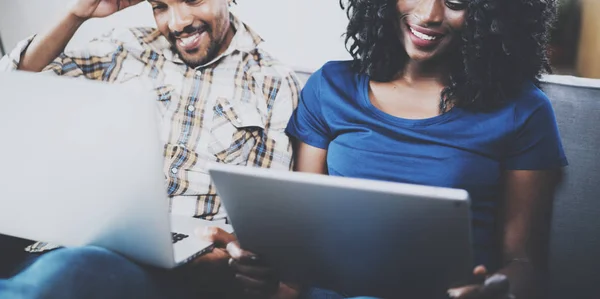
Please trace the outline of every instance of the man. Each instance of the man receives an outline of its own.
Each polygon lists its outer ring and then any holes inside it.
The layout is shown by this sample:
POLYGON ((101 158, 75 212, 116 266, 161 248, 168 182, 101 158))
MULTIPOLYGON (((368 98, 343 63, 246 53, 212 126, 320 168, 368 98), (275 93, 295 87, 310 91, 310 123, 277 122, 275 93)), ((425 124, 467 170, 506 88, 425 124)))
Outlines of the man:
MULTIPOLYGON (((230 163, 290 170, 292 157, 291 145, 284 131, 288 120, 298 101, 299 84, 294 74, 259 47, 261 38, 228 11, 232 0, 148 0, 152 7, 158 29, 134 28, 121 31, 116 30, 89 43, 84 49, 65 51, 66 46, 80 26, 89 19, 105 17, 144 1, 140 0, 76 0, 61 20, 47 32, 28 39, 0 61, 0 70, 21 70, 84 78, 118 84, 137 80, 155 92, 157 105, 162 117, 162 132, 165 160, 164 168, 172 212, 221 222, 225 215, 205 167, 208 162, 230 163)), ((262 290, 285 297, 296 292, 273 279, 267 281, 253 279, 239 273, 244 272, 244 261, 254 260, 235 243, 235 237, 219 230, 209 230, 206 237, 215 241, 220 247, 195 261, 194 265, 168 273, 142 267, 100 248, 59 249, 50 244, 36 243, 26 249, 33 254, 11 279, 0 281, 0 298, 150 298, 198 296, 216 298, 225 294, 240 298, 239 292, 263 296, 262 290), (236 271, 238 284, 232 283, 236 271), (235 259, 230 261, 232 251, 235 259)), ((254 265, 249 270, 269 274, 268 269, 254 265)))

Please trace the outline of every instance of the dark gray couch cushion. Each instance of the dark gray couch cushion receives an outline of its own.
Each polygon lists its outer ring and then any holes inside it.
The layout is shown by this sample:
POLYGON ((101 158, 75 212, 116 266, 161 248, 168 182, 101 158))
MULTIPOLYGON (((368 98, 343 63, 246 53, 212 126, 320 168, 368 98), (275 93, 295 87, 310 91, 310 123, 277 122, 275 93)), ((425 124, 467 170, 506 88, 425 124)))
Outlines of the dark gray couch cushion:
POLYGON ((563 76, 546 76, 542 88, 551 100, 556 116, 565 151, 569 162, 563 182, 559 187, 555 200, 550 247, 550 256, 549 265, 551 273, 550 282, 551 298, 561 299, 568 298, 599 298, 600 276, 600 80, 594 80, 563 76))

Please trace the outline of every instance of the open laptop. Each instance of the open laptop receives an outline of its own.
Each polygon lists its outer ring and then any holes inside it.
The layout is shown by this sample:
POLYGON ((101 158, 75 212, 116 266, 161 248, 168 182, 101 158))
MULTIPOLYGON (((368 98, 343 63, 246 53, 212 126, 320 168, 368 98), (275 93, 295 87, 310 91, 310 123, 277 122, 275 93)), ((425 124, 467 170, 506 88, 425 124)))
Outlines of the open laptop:
POLYGON ((469 195, 463 190, 338 177, 215 164, 210 167, 209 172, 242 247, 261 256, 281 274, 284 280, 300 282, 314 286, 334 290, 348 296, 375 296, 385 298, 447 298, 447 288, 470 281, 473 264, 471 242, 469 195))
MULTIPOLYGON (((193 231, 198 227, 216 224, 190 217, 170 216, 163 169, 163 144, 159 137, 159 119, 154 98, 139 85, 111 85, 83 80, 20 72, 0 73, 0 138, 2 142, 0 149, 0 233, 27 239, 48 242, 64 246, 94 245, 109 249, 142 263, 164 268, 176 267, 211 249, 211 244, 195 236, 193 231)), ((231 232, 230 225, 217 225, 231 232)))

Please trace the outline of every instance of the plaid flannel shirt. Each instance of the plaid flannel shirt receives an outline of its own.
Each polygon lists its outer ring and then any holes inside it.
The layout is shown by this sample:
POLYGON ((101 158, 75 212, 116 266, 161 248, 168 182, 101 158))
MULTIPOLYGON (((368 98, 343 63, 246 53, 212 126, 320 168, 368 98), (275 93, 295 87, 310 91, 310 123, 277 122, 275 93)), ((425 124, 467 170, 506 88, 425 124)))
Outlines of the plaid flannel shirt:
MULTIPOLYGON (((292 166, 292 148, 285 130, 288 120, 298 103, 300 84, 294 73, 259 47, 263 39, 235 16, 230 14, 231 23, 236 32, 230 45, 223 54, 204 65, 194 68, 188 67, 171 48, 170 42, 154 28, 132 28, 124 30, 115 30, 90 42, 84 49, 67 50, 46 67, 43 72, 63 76, 84 78, 119 84, 136 80, 154 92, 161 121, 161 137, 164 142, 164 172, 172 213, 208 219, 215 219, 224 216, 219 199, 211 182, 206 166, 212 162, 290 170, 292 166)), ((17 69, 21 55, 34 37, 20 43, 16 49, 0 60, 0 70, 7 71, 17 69)))

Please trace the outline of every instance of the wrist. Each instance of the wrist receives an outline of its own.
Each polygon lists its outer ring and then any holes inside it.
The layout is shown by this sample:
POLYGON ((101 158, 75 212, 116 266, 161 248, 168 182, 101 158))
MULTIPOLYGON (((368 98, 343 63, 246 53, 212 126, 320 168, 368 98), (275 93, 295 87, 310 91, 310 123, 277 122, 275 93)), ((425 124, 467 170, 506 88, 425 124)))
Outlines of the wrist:
POLYGON ((71 27, 75 29, 77 29, 84 23, 91 18, 87 17, 82 17, 72 11, 69 11, 63 18, 63 22, 67 24, 71 27))
POLYGON ((518 259, 514 259, 507 263, 496 273, 502 274, 506 276, 510 284, 511 293, 517 298, 538 298, 539 289, 540 287, 540 274, 528 260, 518 259))

